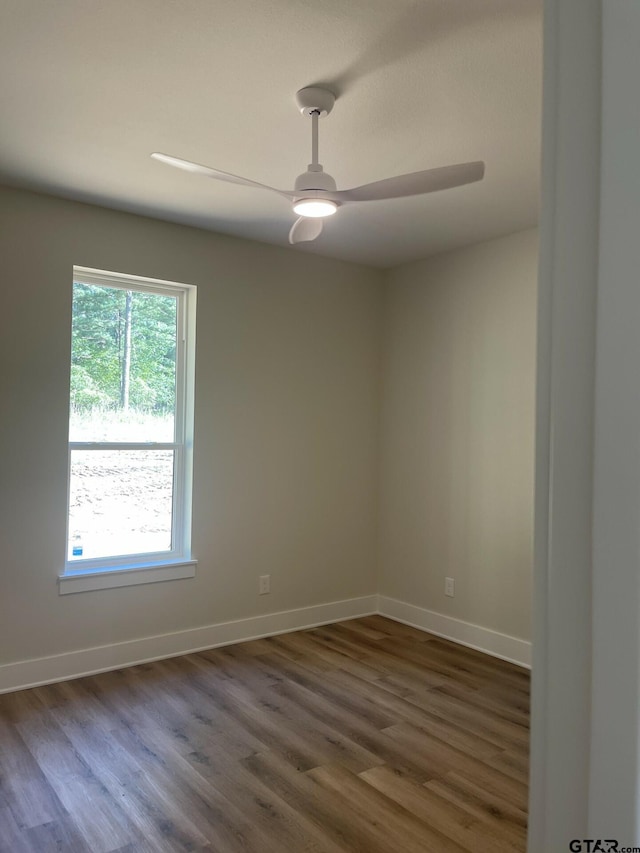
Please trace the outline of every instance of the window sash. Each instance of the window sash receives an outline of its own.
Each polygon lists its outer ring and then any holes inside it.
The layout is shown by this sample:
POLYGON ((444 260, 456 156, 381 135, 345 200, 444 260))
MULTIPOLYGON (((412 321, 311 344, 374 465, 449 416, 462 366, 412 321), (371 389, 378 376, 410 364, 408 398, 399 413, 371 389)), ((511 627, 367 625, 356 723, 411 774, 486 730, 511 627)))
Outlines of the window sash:
POLYGON ((174 442, 151 442, 69 442, 69 450, 167 450, 171 450, 184 446, 180 443, 174 442))
POLYGON ((68 457, 68 484, 69 496, 67 510, 67 534, 66 538, 67 550, 65 560, 66 572, 95 570, 107 567, 130 567, 180 559, 188 556, 185 546, 184 487, 184 471, 185 459, 184 446, 176 443, 144 442, 129 443, 97 442, 70 442, 68 457), (100 557, 70 559, 68 554, 70 510, 69 502, 70 495, 72 455, 73 450, 86 451, 171 451, 173 455, 172 497, 171 508, 171 549, 159 551, 140 551, 100 557))

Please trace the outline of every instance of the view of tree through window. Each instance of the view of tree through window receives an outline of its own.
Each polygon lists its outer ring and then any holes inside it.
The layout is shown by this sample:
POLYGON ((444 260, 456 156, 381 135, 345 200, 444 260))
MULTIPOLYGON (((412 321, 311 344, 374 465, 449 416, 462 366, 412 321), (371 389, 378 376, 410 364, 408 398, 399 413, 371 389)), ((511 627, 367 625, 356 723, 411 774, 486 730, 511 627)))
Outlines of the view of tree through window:
POLYGON ((123 555, 170 552, 175 547, 173 517, 176 461, 182 459, 177 416, 177 353, 178 295, 106 286, 76 281, 73 287, 72 347, 70 401, 70 454, 68 560, 74 562, 123 555))
POLYGON ((115 411, 139 410, 161 414, 173 413, 175 402, 176 314, 176 297, 74 283, 71 384, 71 412, 85 412, 100 408, 115 411))

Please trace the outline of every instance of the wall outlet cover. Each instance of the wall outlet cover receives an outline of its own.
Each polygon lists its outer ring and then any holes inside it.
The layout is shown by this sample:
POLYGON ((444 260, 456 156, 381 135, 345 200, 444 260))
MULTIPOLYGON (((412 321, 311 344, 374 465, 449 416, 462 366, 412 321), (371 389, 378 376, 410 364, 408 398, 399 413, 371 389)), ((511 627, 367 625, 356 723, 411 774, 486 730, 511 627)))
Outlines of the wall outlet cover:
POLYGON ((270 593, 270 575, 263 575, 259 577, 259 594, 261 595, 270 593))

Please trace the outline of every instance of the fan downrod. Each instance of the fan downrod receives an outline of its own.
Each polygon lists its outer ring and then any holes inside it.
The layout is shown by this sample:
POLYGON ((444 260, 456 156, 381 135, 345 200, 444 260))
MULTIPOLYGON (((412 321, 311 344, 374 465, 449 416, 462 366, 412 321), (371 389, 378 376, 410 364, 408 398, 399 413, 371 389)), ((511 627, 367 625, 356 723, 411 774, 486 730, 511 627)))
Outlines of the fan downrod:
POLYGON ((296 93, 295 98, 298 108, 303 115, 311 116, 315 113, 320 117, 324 117, 330 113, 334 105, 336 97, 332 92, 324 88, 311 86, 303 88, 296 93))

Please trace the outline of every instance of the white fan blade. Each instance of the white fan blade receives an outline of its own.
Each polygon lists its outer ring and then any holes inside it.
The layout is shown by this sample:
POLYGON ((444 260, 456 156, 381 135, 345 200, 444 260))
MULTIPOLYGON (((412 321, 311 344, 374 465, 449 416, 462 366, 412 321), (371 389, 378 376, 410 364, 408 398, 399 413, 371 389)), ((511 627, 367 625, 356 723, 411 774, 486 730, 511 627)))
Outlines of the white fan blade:
POLYGON ((293 225, 289 233, 289 243, 294 244, 301 242, 315 240, 321 234, 323 227, 322 219, 305 217, 300 216, 293 225))
POLYGON ((235 184, 270 190, 291 199, 294 198, 293 192, 284 191, 238 176, 209 167, 161 153, 155 152, 150 155, 155 160, 180 169, 211 178, 235 184))
POLYGON ((482 160, 406 174, 368 184, 348 190, 327 193, 326 197, 342 202, 381 200, 405 197, 433 192, 463 185, 481 180, 484 176, 485 166, 482 160))

